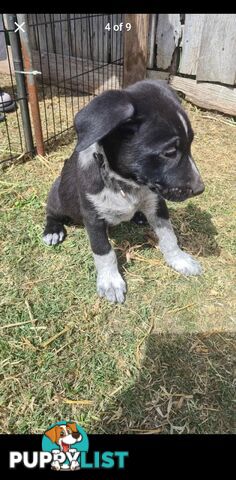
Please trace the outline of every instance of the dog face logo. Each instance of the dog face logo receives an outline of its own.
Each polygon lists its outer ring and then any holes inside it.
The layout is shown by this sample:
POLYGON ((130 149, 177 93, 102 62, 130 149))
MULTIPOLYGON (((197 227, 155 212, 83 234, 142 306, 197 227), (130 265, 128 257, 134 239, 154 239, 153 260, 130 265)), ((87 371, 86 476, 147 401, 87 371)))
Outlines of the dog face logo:
POLYGON ((42 451, 52 452, 53 460, 50 467, 55 470, 76 470, 80 468, 79 461, 80 452, 88 452, 88 438, 86 432, 78 425, 74 422, 59 422, 50 427, 44 434, 42 444, 42 451))
POLYGON ((45 434, 53 443, 55 443, 60 446, 60 450, 64 452, 66 452, 69 450, 70 446, 82 440, 82 436, 81 435, 77 429, 77 427, 75 423, 68 423, 65 425, 57 425, 46 431, 45 434))

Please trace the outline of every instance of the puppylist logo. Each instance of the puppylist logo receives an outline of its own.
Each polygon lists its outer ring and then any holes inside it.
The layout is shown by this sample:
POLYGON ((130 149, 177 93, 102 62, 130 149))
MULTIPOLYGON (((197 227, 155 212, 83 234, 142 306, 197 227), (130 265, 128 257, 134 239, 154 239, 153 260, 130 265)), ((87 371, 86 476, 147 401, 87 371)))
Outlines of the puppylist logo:
POLYGON ((50 452, 52 455, 51 469, 55 470, 78 470, 80 467, 80 455, 88 452, 89 444, 86 432, 78 425, 74 422, 58 422, 58 423, 50 427, 44 434, 42 441, 42 450, 45 452, 50 452))
POLYGON ((125 469, 125 462, 128 455, 128 451, 114 451, 116 452, 106 451, 102 452, 98 451, 94 451, 92 457, 92 461, 88 461, 87 456, 89 448, 89 442, 88 437, 84 429, 74 422, 66 421, 61 421, 50 426, 45 432, 42 439, 42 451, 26 452, 12 451, 10 454, 9 463, 10 469, 16 469, 20 464, 29 469, 38 468, 43 469, 50 463, 51 469, 59 471, 73 471, 81 469, 110 469, 114 468, 125 469))

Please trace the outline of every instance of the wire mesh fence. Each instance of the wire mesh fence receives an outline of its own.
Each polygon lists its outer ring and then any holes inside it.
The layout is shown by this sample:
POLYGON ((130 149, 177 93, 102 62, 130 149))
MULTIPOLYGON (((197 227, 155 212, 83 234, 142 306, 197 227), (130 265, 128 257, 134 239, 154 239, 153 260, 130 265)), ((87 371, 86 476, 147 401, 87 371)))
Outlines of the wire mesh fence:
MULTIPOLYGON (((73 14, 29 14, 25 16, 28 30, 33 67, 38 72, 37 79, 38 98, 43 138, 46 148, 51 148, 55 139, 73 129, 73 122, 75 114, 95 96, 107 89, 122 88, 123 66, 123 37, 121 31, 115 31, 111 26, 120 24, 123 18, 123 14, 73 14)), ((18 107, 14 112, 4 115, 4 121, 0 123, 0 135, 3 139, 1 150, 1 162, 16 158, 27 153, 24 130, 25 126, 22 121, 22 113, 19 107, 19 90, 16 80, 15 66, 11 60, 12 46, 8 36, 12 31, 6 23, 4 16, 3 26, 0 31, 4 35, 7 54, 8 74, 2 73, 0 64, 0 87, 8 92, 18 107)), ((33 141, 35 145, 35 137, 33 132, 33 141)), ((21 74, 25 81, 26 75, 21 74)), ((27 93, 24 98, 27 102, 27 93)))
MULTIPOLYGON (((27 151, 26 144, 29 144, 27 135, 31 133, 26 131, 26 125, 23 125, 22 116, 25 120, 25 114, 29 117, 28 102, 25 79, 14 71, 17 70, 17 58, 15 58, 15 66, 13 59, 13 52, 16 48, 20 49, 19 40, 19 36, 15 32, 16 26, 10 27, 7 23, 7 19, 0 14, 0 163, 8 160, 12 160, 21 156, 27 151), (15 82, 18 75, 18 84, 15 82)), ((32 150, 33 145, 31 140, 31 145, 28 149, 32 150)))

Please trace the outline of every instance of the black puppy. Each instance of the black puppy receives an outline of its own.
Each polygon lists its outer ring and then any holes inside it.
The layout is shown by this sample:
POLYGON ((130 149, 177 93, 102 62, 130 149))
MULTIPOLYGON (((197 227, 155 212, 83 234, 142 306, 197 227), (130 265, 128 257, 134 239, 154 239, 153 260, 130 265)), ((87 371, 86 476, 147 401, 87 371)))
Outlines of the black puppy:
POLYGON ((79 138, 75 151, 65 163, 60 176, 55 181, 49 194, 47 208, 47 221, 44 233, 44 242, 48 245, 54 245, 64 240, 66 233, 65 224, 84 224, 87 230, 97 271, 97 290, 99 295, 113 302, 123 303, 126 290, 126 285, 118 270, 116 256, 108 240, 107 225, 116 225, 123 221, 129 221, 137 211, 141 211, 145 216, 159 238, 159 245, 167 264, 184 275, 197 275, 201 273, 201 268, 197 261, 179 248, 169 217, 168 211, 164 198, 173 201, 181 201, 203 192, 204 186, 198 170, 191 156, 190 149, 193 138, 193 133, 190 122, 175 93, 164 82, 145 80, 137 83, 123 90, 113 90, 107 91, 96 97, 75 116, 75 125, 79 138))

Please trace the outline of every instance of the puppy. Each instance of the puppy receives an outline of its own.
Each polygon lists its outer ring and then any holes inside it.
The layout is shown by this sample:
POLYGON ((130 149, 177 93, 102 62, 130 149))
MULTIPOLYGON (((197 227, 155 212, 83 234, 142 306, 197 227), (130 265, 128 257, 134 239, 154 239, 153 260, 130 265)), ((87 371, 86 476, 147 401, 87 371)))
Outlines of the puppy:
POLYGON ((201 273, 201 268, 197 261, 180 249, 170 221, 165 199, 176 202, 182 201, 203 192, 204 184, 190 152, 194 134, 189 120, 177 96, 168 85, 161 81, 144 80, 122 90, 113 90, 107 91, 96 97, 75 116, 75 127, 78 134, 78 143, 70 159, 66 160, 60 176, 55 181, 48 196, 46 225, 43 237, 46 245, 55 245, 64 240, 66 233, 65 224, 84 224, 89 238, 97 272, 97 293, 112 302, 125 302, 126 285, 118 270, 116 255, 108 240, 108 226, 131 220, 136 212, 142 212, 159 239, 159 246, 167 264, 177 271, 185 275, 197 275, 201 273))

